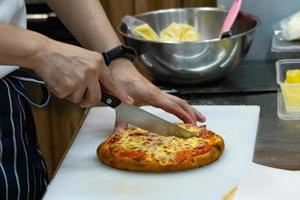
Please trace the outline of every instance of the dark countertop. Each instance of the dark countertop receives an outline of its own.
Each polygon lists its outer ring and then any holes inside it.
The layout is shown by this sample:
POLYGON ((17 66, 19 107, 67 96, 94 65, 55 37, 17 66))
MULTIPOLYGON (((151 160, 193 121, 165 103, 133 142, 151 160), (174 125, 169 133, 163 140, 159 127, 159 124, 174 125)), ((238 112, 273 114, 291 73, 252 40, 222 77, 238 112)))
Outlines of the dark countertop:
POLYGON ((300 125, 299 121, 290 121, 280 120, 277 116, 277 92, 267 92, 265 93, 241 94, 235 94, 191 95, 187 95, 181 96, 192 104, 219 105, 259 105, 261 109, 260 114, 260 118, 256 142, 254 161, 261 164, 279 168, 295 170, 300 170, 300 125))
MULTIPOLYGON (((235 90, 237 91, 206 93, 206 92, 195 94, 176 94, 176 95, 185 99, 191 104, 208 105, 259 105, 261 109, 260 114, 260 118, 256 142, 254 161, 264 165, 285 169, 296 170, 300 170, 300 121, 288 121, 279 119, 277 115, 277 87, 275 82, 275 70, 274 73, 269 75, 274 77, 265 78, 262 76, 260 77, 266 81, 265 83, 256 82, 264 86, 267 90, 256 90, 258 86, 253 86, 254 90, 243 91, 235 90)), ((262 62, 260 66, 272 65, 275 68, 274 61, 268 64, 262 62)), ((241 86, 245 85, 244 78, 240 76, 241 86)), ((250 63, 250 65, 257 65, 257 63, 250 63)), ((245 80, 251 81, 249 77, 245 80)), ((249 66, 249 62, 245 65, 249 66)), ((256 81, 254 77, 252 81, 256 81)), ((253 75, 253 72, 249 73, 253 75)), ((206 87, 205 91, 208 91, 206 87)))
POLYGON ((198 84, 184 85, 170 85, 163 83, 155 83, 163 89, 167 91, 173 91, 173 93, 186 94, 194 94, 231 93, 241 93, 264 92, 277 91, 278 87, 276 83, 275 72, 275 62, 270 62, 248 61, 242 63, 238 66, 234 70, 230 72, 222 79, 218 81, 211 83, 203 85, 198 84))

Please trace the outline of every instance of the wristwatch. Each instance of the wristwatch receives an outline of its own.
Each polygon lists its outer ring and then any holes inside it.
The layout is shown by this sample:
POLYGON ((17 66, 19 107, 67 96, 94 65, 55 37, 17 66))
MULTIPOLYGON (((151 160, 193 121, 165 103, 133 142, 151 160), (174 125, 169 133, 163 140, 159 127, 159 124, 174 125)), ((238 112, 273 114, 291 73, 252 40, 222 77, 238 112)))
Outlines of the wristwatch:
POLYGON ((106 65, 108 66, 111 62, 113 60, 119 58, 126 58, 132 61, 137 57, 137 54, 135 50, 129 47, 128 47, 121 45, 120 45, 106 52, 103 52, 102 54, 106 65))

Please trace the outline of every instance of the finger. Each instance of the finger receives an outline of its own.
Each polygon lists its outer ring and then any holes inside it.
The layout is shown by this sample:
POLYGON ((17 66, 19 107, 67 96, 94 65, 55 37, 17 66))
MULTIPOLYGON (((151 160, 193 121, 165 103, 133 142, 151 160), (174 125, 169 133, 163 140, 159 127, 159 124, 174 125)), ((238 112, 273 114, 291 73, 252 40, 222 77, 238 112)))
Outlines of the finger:
POLYGON ((86 90, 86 87, 82 87, 76 90, 72 93, 66 97, 66 99, 76 104, 77 104, 82 101, 84 95, 86 90))
POLYGON ((129 104, 133 104, 134 101, 132 97, 131 97, 123 90, 119 88, 113 79, 110 71, 107 67, 103 67, 99 78, 101 82, 110 92, 117 97, 122 101, 129 104))
POLYGON ((198 110, 191 106, 185 101, 175 96, 168 94, 166 95, 168 96, 180 105, 185 110, 191 115, 195 117, 192 118, 196 120, 194 121, 204 122, 206 121, 206 117, 200 112, 198 110))
POLYGON ((192 118, 189 113, 188 113, 176 103, 171 100, 167 98, 161 97, 163 98, 156 98, 156 100, 152 100, 154 101, 150 104, 156 107, 160 108, 166 111, 175 115, 185 123, 192 123, 194 122, 192 118))
POLYGON ((175 102, 183 108, 192 118, 194 122, 194 124, 196 123, 197 119, 196 113, 195 112, 193 108, 184 100, 172 95, 165 93, 166 97, 169 98, 175 102))
POLYGON ((72 79, 66 78, 62 80, 56 80, 57 83, 56 83, 54 87, 53 85, 49 87, 51 92, 57 97, 61 99, 67 98, 69 96, 75 92, 78 88, 77 86, 76 88, 76 84, 72 79))
POLYGON ((195 108, 193 108, 194 112, 195 113, 197 117, 197 121, 201 122, 205 122, 206 121, 206 117, 200 112, 195 108))
POLYGON ((117 119, 116 118, 114 131, 117 132, 122 131, 128 129, 128 124, 124 122, 122 122, 117 119))
POLYGON ((98 80, 93 80, 90 85, 88 85, 85 95, 81 102, 79 104, 80 106, 85 108, 95 106, 93 105, 99 104, 101 97, 101 88, 99 83, 98 80))
POLYGON ((56 89, 49 87, 48 86, 49 91, 54 94, 57 98, 62 99, 66 99, 64 98, 68 99, 66 98, 74 92, 74 91, 63 92, 59 91, 56 89))

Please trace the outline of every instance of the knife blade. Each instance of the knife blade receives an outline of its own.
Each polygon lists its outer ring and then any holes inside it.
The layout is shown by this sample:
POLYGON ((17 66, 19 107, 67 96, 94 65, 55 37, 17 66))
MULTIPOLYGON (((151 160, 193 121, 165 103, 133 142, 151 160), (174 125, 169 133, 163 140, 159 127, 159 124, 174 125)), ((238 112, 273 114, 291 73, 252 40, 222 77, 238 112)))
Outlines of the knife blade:
POLYGON ((194 137, 195 135, 188 131, 180 127, 157 116, 142 109, 138 107, 121 102, 121 100, 116 97, 105 92, 102 92, 102 97, 101 102, 112 108, 116 110, 117 116, 119 120, 146 130, 165 136, 175 136, 179 137, 186 138, 194 137))

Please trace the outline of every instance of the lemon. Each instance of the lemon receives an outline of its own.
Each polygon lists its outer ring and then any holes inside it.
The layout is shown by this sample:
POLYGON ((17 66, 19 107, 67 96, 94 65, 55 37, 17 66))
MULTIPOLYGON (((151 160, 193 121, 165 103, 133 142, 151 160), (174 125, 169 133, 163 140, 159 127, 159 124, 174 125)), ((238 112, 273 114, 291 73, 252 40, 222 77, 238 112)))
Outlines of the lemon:
POLYGON ((159 39, 159 38, 156 32, 147 24, 144 24, 140 25, 134 28, 134 32, 143 38, 147 40, 156 41, 160 40, 159 39))

